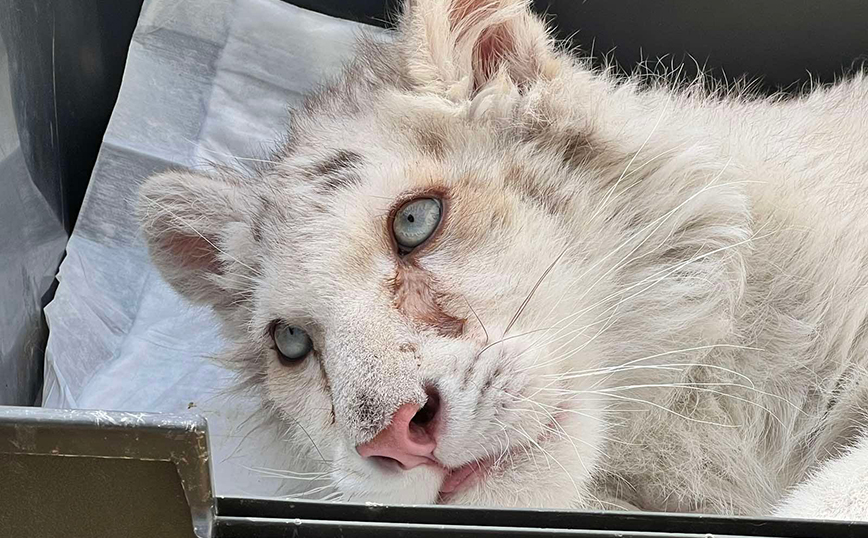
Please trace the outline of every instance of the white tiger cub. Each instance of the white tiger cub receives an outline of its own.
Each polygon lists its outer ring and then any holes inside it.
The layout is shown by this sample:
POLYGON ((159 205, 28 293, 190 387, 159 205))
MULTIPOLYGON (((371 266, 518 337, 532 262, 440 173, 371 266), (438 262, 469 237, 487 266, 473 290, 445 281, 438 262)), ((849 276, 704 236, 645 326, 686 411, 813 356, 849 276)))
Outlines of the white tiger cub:
POLYGON ((264 409, 286 424, 300 466, 324 478, 329 498, 358 501, 564 508, 611 507, 673 511, 868 519, 868 441, 859 441, 868 394, 868 82, 863 75, 795 98, 755 98, 616 78, 557 48, 544 24, 522 0, 414 0, 405 4, 393 43, 363 42, 357 59, 337 81, 310 97, 292 119, 288 140, 270 159, 276 163, 252 172, 166 172, 146 180, 138 206, 150 254, 167 281, 190 300, 213 306, 235 346, 226 356, 262 396, 264 409))

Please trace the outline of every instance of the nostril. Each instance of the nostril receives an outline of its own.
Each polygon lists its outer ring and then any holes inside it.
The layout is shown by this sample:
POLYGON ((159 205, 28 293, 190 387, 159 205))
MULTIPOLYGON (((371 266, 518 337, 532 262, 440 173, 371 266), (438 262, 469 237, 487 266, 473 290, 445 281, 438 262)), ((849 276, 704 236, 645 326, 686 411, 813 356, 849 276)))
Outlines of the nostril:
POLYGON ((437 463, 432 454, 436 447, 436 441, 433 430, 436 424, 436 417, 439 406, 439 395, 430 391, 427 408, 423 413, 418 404, 409 403, 401 405, 391 418, 390 423, 373 438, 356 446, 356 451, 362 458, 366 458, 385 469, 398 469, 409 470, 422 465, 432 465, 437 463))
POLYGON ((428 397, 424 406, 416 413, 411 422, 416 425, 425 428, 434 421, 439 411, 440 405, 440 395, 436 388, 432 387, 427 387, 426 392, 428 397))

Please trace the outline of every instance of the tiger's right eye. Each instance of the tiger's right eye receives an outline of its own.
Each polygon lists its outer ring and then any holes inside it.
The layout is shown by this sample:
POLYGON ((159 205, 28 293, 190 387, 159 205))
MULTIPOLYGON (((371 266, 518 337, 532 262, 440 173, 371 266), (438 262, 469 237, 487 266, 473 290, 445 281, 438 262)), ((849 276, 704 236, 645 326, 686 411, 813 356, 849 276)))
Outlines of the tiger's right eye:
POLYGON ((311 339, 303 329, 285 324, 281 323, 274 327, 272 335, 276 348, 283 361, 289 363, 296 363, 301 361, 312 351, 313 347, 311 339))

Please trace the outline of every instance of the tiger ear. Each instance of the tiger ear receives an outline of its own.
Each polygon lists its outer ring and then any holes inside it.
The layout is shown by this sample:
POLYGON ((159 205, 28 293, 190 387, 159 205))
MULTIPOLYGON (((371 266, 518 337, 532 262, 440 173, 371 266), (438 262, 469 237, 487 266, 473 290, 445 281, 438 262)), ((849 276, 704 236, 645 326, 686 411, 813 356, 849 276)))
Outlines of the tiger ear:
POLYGON ((461 98, 470 98, 496 76, 504 72, 519 88, 540 79, 553 77, 559 68, 552 37, 542 20, 530 11, 528 0, 408 0, 400 27, 400 37, 409 77, 424 90, 445 93, 461 98))
POLYGON ((241 260, 249 249, 246 245, 252 242, 251 229, 245 218, 246 198, 242 187, 232 182, 195 172, 179 171, 167 171, 148 178, 140 188, 137 206, 137 213, 151 258, 165 280, 179 293, 193 302, 219 306, 226 302, 226 298, 238 291, 238 278, 230 278, 244 271, 245 265, 241 260))

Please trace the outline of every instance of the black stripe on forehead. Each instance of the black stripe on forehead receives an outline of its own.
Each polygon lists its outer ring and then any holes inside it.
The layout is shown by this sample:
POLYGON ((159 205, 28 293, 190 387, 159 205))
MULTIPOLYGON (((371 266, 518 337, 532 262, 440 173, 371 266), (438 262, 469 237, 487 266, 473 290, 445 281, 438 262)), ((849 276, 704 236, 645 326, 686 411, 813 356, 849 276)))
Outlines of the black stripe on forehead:
POLYGON ((319 182, 318 191, 326 193, 360 184, 363 179, 355 171, 356 166, 362 162, 362 156, 357 153, 346 150, 340 150, 315 164, 310 170, 311 174, 319 182))

